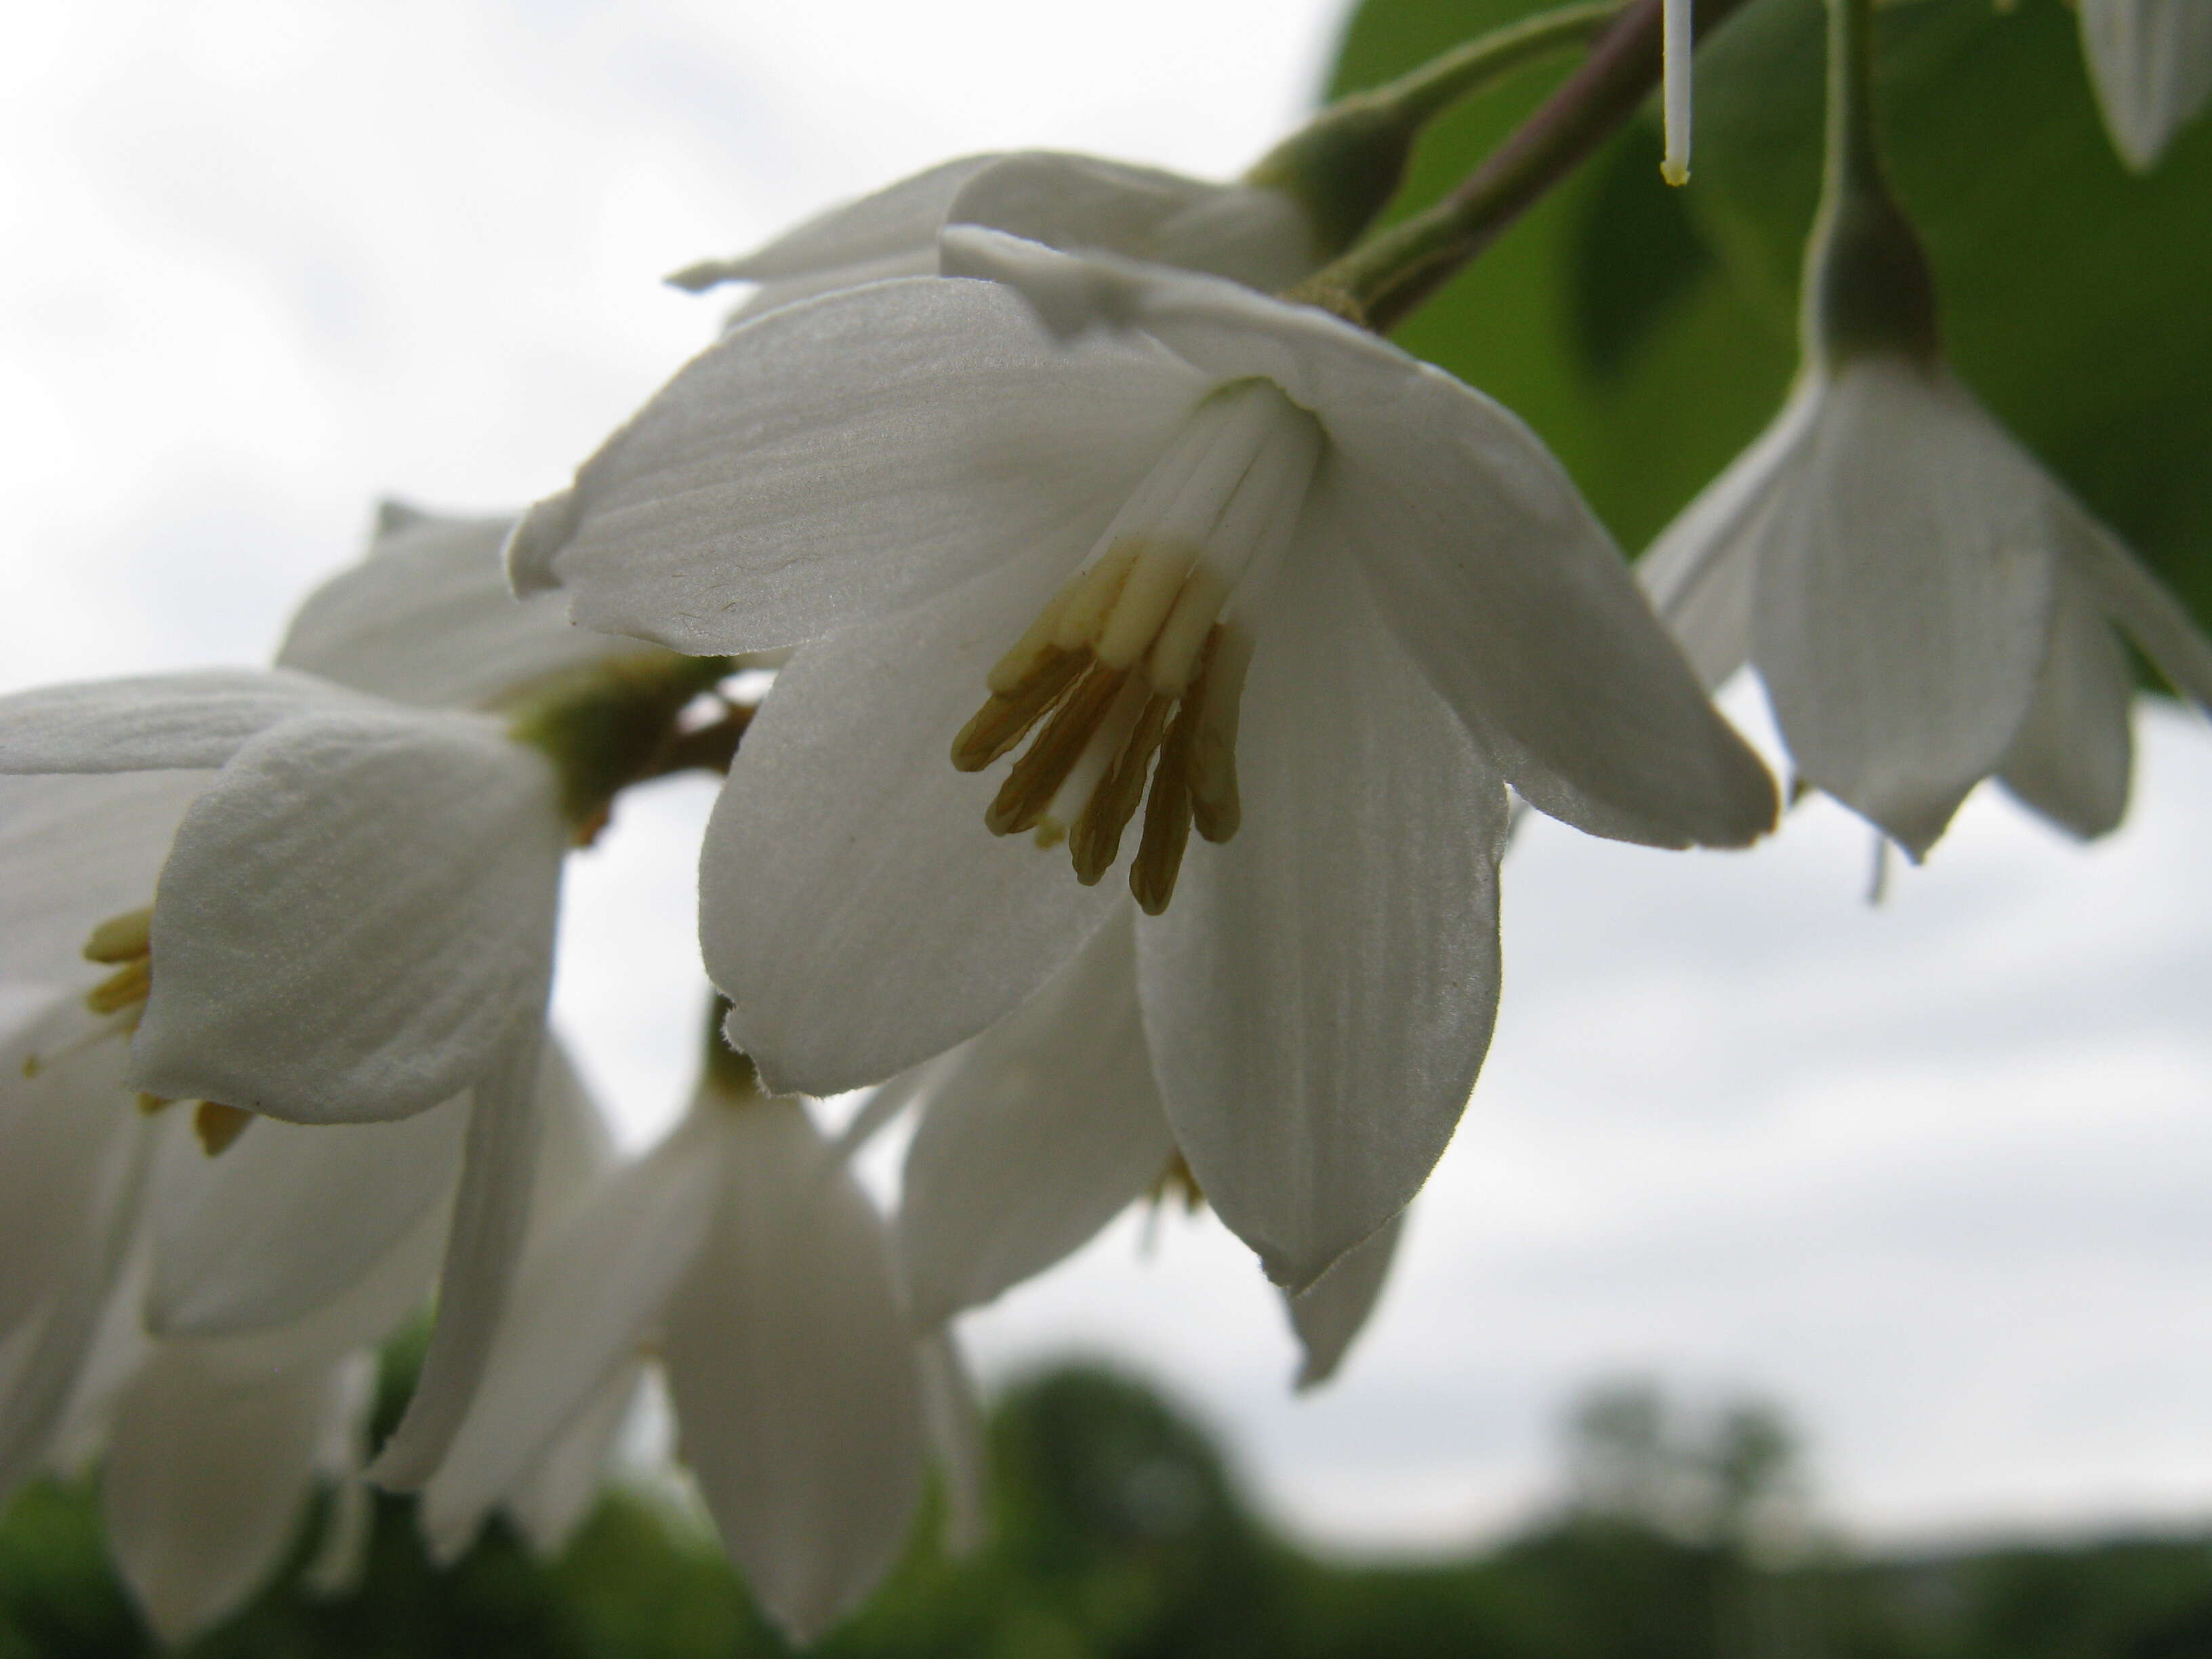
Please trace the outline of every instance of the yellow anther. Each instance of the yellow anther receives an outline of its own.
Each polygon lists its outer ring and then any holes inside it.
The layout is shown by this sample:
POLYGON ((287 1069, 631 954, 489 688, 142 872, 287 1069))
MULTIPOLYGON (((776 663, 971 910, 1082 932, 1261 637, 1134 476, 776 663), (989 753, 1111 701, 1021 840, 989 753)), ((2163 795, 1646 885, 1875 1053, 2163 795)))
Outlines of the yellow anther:
POLYGON ((150 949, 150 908, 127 912, 100 922, 93 931, 82 953, 88 961, 110 965, 125 963, 146 956, 150 949))
POLYGON ((1088 653, 1081 650, 1066 651, 1048 644, 1038 653, 1027 678, 1002 691, 994 688, 989 698, 956 737, 951 751, 954 768, 963 771, 981 770, 1016 746, 1039 719, 1051 709, 1090 662, 1088 653))
POLYGON ((84 1004, 93 1013, 104 1016, 115 1013, 144 1000, 150 989, 151 962, 143 956, 129 962, 85 994, 84 1004))
POLYGON ((136 1097, 136 1104, 142 1115, 148 1116, 155 1115, 173 1103, 172 1099, 146 1091, 139 1091, 136 1097))
POLYGON ((237 1108, 213 1101, 201 1101, 195 1109, 193 1128, 208 1158, 218 1156, 237 1140, 252 1121, 253 1115, 237 1108))
POLYGON ((1095 884, 1112 866, 1118 854, 1122 834, 1144 795, 1146 775, 1154 753, 1162 742, 1174 704, 1173 698, 1150 696, 1108 770, 1093 788, 1070 834, 1071 852, 1077 878, 1085 885, 1095 884))
POLYGON ((1187 702, 1178 711, 1164 739, 1146 805, 1144 831, 1129 872, 1130 890, 1141 908, 1152 916, 1164 913, 1172 896, 1191 824, 1190 758, 1194 726, 1193 711, 1187 702))
POLYGON ((1114 704, 1127 678, 1127 673, 1095 664, 1048 720, 1028 751, 1017 762, 986 813, 986 823, 992 832, 1001 836, 1030 830, 1040 821, 1114 704))
POLYGON ((1252 653, 1252 636, 1240 627, 1224 626, 1214 629, 1200 673, 1201 684, 1194 686, 1188 700, 1198 704, 1198 723, 1194 734, 1191 780, 1192 816, 1202 838, 1219 845, 1235 836, 1242 818, 1235 757, 1243 684, 1252 653))

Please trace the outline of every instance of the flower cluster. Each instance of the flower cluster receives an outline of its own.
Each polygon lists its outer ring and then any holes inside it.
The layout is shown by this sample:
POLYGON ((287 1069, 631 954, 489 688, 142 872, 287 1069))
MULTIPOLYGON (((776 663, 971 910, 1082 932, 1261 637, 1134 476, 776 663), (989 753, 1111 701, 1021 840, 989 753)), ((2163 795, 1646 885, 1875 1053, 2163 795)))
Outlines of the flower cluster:
MULTIPOLYGON (((511 521, 386 510, 368 556, 307 599, 273 665, 58 688, 0 699, 0 975, 28 994, 0 1070, 0 1493, 103 1448, 102 1499, 120 1566, 158 1631, 181 1638, 234 1608, 270 1571, 319 1480, 343 1492, 320 1574, 342 1584, 362 1479, 412 1491, 434 1550, 458 1553, 495 1509, 551 1548, 581 1515, 641 1381, 657 1369, 704 1505, 763 1607, 802 1642, 855 1607, 898 1554, 933 1465, 961 1539, 979 1525, 974 1407, 952 1322, 1068 1255, 1133 1204, 1179 1194, 1249 1246, 1301 1345, 1300 1387, 1334 1373, 1377 1301, 1408 1211, 1468 1103, 1498 1006, 1499 874, 1516 802, 1594 835, 1667 848, 1747 847, 1774 823, 1775 782, 1706 693, 1747 661, 1763 675, 1797 772, 1920 856, 1984 775, 2084 836, 2124 811, 2132 679, 2116 625, 2188 694, 2212 706, 2212 644, 2125 548, 1984 416, 1936 349, 1932 275, 1872 161, 1862 0, 1837 0, 1838 155, 1808 276, 1806 370, 1776 425, 1668 531, 1636 577, 1558 460, 1511 411, 1376 334, 1365 298, 1429 285, 1471 202, 1353 253, 1423 119, 1492 73, 1611 22, 1609 6, 1570 8, 1326 116, 1232 185, 1050 153, 955 161, 675 281, 756 285, 725 329, 550 495, 511 521), (694 767, 726 775, 701 853, 698 936, 718 999, 690 1111, 653 1150, 623 1163, 545 1024, 562 875, 637 782, 694 767), (436 1320, 406 1418, 373 1459, 362 1442, 367 1361, 436 1287, 436 1320), (854 1178, 852 1149, 898 1114, 914 1119, 895 1213, 854 1178), (875 1091, 837 1140, 795 1096, 875 1091), (734 696, 744 668, 774 671, 758 703, 734 696)), ((2177 5, 2083 3, 2082 25, 2116 137, 2144 165, 2201 96, 2205 43, 2177 5)), ((1689 9, 1668 7, 1669 176, 1687 162, 1689 9)), ((1625 63, 1656 3, 1629 12, 1590 63, 1625 63)))

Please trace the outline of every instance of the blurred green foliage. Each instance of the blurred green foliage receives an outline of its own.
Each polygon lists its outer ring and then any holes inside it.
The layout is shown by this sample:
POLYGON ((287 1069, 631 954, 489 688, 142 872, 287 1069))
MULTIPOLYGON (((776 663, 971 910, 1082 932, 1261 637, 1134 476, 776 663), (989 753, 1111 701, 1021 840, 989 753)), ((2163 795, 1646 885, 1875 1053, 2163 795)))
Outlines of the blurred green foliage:
MULTIPOLYGON (((2008 427, 2142 552, 2212 626, 2212 121, 2185 130, 2157 170, 2139 179, 2121 168, 2098 122, 2082 66, 2073 9, 2061 0, 1901 0, 1879 15, 1880 83, 1887 148, 1897 190, 1927 243, 1939 278, 1948 347, 1956 368, 2008 427)), ((1797 267, 1818 192, 1822 0, 1752 0, 1699 53, 1693 181, 1679 191, 1660 183, 1656 122, 1633 124, 1397 333, 1401 343, 1492 394, 1529 421, 1560 455, 1626 547, 1638 550, 1767 422, 1794 372, 1797 267)), ((1346 92, 1395 76, 1465 36, 1540 9, 1541 0, 1362 0, 1350 21, 1329 91, 1346 92)), ((1425 204, 1463 177, 1563 72, 1553 64, 1442 122, 1419 149, 1401 207, 1425 204)))
MULTIPOLYGON (((993 1541, 968 1560, 947 1562, 927 1520, 904 1563, 865 1612, 816 1650, 827 1659, 1424 1659, 1449 1654, 1540 1659, 2185 1659, 2212 1652, 2212 1547, 2198 1539, 1852 1560, 1774 1507, 1793 1492, 1789 1440, 1771 1413, 1740 1408, 1686 1431, 1648 1390, 1595 1392, 1575 1415, 1562 1504, 1501 1548, 1462 1562, 1399 1566, 1326 1564, 1299 1553, 1251 1516, 1205 1434, 1146 1388, 1097 1370, 1064 1370, 1010 1393, 991 1425, 993 1541)), ((198 1659, 744 1659, 784 1653, 711 1543, 646 1498, 611 1494, 560 1560, 543 1564, 496 1528, 448 1571, 428 1565, 404 1500, 380 1498, 365 1576, 351 1594, 319 1601, 298 1583, 314 1540, 311 1525, 280 1580, 241 1614, 188 1650, 198 1659)), ((130 1659, 155 1651, 103 1559, 90 1492, 47 1485, 24 1495, 0 1527, 0 1659, 130 1659)))

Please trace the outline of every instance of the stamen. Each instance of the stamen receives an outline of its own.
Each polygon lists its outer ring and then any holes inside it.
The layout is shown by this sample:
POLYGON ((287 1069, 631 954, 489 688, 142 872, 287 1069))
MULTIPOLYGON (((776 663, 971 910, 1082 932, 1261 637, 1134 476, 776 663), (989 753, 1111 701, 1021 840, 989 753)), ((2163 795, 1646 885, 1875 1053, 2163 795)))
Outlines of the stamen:
POLYGON ((1197 548, 1188 544, 1158 542, 1138 545, 1137 556, 1097 636, 1096 648, 1100 660, 1117 668, 1128 668, 1146 653, 1175 605, 1195 561, 1197 548))
POLYGON ((1062 607, 1052 640, 1063 651, 1095 645, 1138 557, 1140 547, 1132 540, 1114 545, 1085 573, 1062 607))
POLYGON ((1191 823, 1190 769, 1196 711, 1186 698, 1166 733, 1146 803, 1144 830, 1137 854, 1131 865, 1129 880, 1133 896, 1147 915, 1162 915, 1172 896, 1191 823))
POLYGON ((1127 879, 1140 906, 1158 915, 1170 900, 1194 823, 1209 842, 1230 839, 1241 817, 1234 754, 1243 684, 1252 647, 1249 620, 1293 543, 1325 447, 1320 424, 1269 382, 1257 378, 1222 386, 1199 404, 1164 454, 1093 544, 1089 561, 1050 600, 987 677, 988 698, 952 742, 954 766, 980 771, 1027 742, 984 816, 994 834, 1034 830, 1040 847, 1066 841, 1078 879, 1095 884, 1115 863, 1141 801, 1146 822, 1127 879))
POLYGON ((987 688, 994 695, 1011 694, 1033 676, 1038 665, 1054 648, 1054 641, 1062 615, 1085 580, 1086 573, 1079 572, 1050 599, 1013 647, 1006 653, 987 677, 987 688))
POLYGON ((1122 834, 1144 795, 1146 778, 1153 754, 1162 742, 1176 700, 1153 694, 1146 698, 1136 721, 1120 748, 1110 768, 1091 793, 1071 835, 1071 853, 1078 880, 1085 885, 1095 885, 1117 858, 1122 834))
POLYGON ((1088 664, 1087 653, 1063 650, 1047 643, 1027 678, 1004 691, 995 690, 956 738, 951 752, 954 767, 960 771, 980 771, 1015 747, 1040 718, 1051 709, 1088 664))
POLYGON ((995 835, 1006 835, 1032 829, 1044 814, 1115 702, 1127 674, 1095 663, 1046 723, 1031 747, 1015 764, 986 813, 986 824, 995 835))
POLYGON ((1192 817, 1202 837, 1218 845, 1234 836, 1242 820, 1235 754, 1243 684, 1255 643, 1248 629, 1226 623, 1213 629, 1191 699, 1197 703, 1197 726, 1193 737, 1190 782, 1192 817))
POLYGON ((192 1124, 205 1153, 210 1158, 219 1155, 236 1141, 252 1121, 253 1114, 213 1100, 198 1103, 192 1124))
POLYGON ((94 930, 82 952, 87 961, 106 965, 122 964, 148 955, 150 948, 150 907, 122 914, 100 923, 94 930))
POLYGON ((135 1030, 137 1012, 135 1008, 120 1018, 111 1019, 77 1036, 58 1048, 41 1054, 27 1054, 21 1064, 21 1073, 26 1080, 35 1079, 57 1063, 83 1053, 102 1042, 119 1036, 126 1037, 135 1030))
POLYGON ((148 1091, 139 1091, 136 1097, 136 1104, 142 1115, 152 1117, 173 1103, 173 1100, 148 1091))
POLYGON ((111 1015, 144 1000, 150 989, 150 958, 141 957, 129 962, 84 994, 84 1005, 95 1015, 111 1015))

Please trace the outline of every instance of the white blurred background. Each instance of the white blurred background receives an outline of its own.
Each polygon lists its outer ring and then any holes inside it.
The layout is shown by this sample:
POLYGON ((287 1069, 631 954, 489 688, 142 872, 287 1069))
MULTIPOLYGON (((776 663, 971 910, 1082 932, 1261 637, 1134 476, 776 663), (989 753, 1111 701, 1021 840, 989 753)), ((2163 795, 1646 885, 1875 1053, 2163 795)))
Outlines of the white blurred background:
MULTIPOLYGON (((2165 710, 2145 714, 2135 814, 2118 837, 2083 852, 1993 796, 1972 801, 1927 869, 1898 872, 1882 908, 1866 905, 1867 832, 1818 803, 1748 856, 1651 854, 1533 823, 1508 865, 1506 990, 1496 1047, 1465 1127, 1421 1202, 1376 1328, 1329 1390, 1293 1401, 1288 1333, 1249 1257, 1211 1222, 1167 1218, 1149 1255, 1132 1216, 1067 1267, 969 1322, 987 1377, 1074 1351, 1124 1358, 1202 1411, 1276 1516, 1309 1539, 1342 1550, 1459 1548, 1514 1522, 1543 1493, 1562 1401, 1593 1376, 1653 1371, 1692 1398, 1748 1389, 1779 1398, 1808 1434, 1822 1510, 1867 1540, 2204 1516, 2212 1501, 2212 732, 2165 710)), ((718 305, 662 289, 657 276, 944 156, 995 146, 1085 148, 1208 173, 1237 171, 1294 119, 1318 85, 1339 18, 1334 0, 1126 0, 1113 9, 817 0, 803 8, 641 0, 102 3, 11 9, 0 105, 0 686, 265 656, 304 586, 355 552, 375 497, 492 510, 541 495, 710 331, 718 305)), ((689 909, 693 842, 710 790, 683 781, 641 794, 574 873, 556 1012, 633 1146, 671 1120, 685 1085, 700 988, 689 909)), ((1761 704, 1741 687, 1729 706, 1756 729, 1761 704)))

